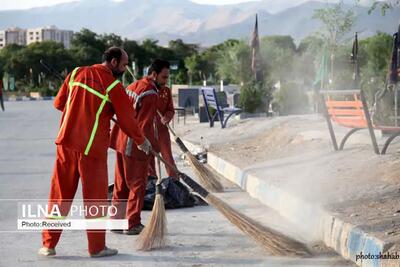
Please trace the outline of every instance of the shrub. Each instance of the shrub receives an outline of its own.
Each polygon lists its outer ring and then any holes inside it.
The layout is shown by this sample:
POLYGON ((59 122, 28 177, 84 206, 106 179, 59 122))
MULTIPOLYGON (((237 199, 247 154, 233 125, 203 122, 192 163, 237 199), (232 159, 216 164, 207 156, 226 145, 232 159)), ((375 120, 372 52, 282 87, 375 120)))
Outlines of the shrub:
POLYGON ((272 87, 266 82, 259 82, 252 80, 243 85, 241 89, 239 101, 239 105, 243 110, 245 112, 251 113, 260 112, 264 112, 266 111, 270 101, 271 89, 272 87))
POLYGON ((309 105, 307 96, 302 88, 298 85, 294 83, 287 83, 282 85, 280 89, 275 93, 273 107, 274 110, 279 112, 280 115, 301 114, 308 113, 309 109, 309 105))

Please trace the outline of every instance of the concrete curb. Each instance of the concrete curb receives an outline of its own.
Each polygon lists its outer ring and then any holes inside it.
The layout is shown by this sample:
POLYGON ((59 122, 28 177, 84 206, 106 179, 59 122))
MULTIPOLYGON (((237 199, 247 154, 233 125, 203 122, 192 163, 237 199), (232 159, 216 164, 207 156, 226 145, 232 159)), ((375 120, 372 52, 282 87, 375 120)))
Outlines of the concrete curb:
MULTIPOLYGON (((365 232, 356 226, 345 222, 331 214, 317 205, 310 203, 271 184, 266 181, 239 168, 212 153, 208 152, 207 159, 208 164, 227 179, 233 182, 249 193, 253 197, 257 199, 264 204, 278 211, 283 216, 300 227, 304 231, 309 234, 312 240, 322 240, 329 247, 333 248, 346 259, 350 260, 363 267, 376 267, 393 266, 393 262, 398 262, 398 260, 390 260, 370 259, 356 260, 356 255, 378 255, 387 251, 390 245, 379 239, 365 232)), ((195 151, 200 149, 188 141, 184 141, 190 151, 195 151)))

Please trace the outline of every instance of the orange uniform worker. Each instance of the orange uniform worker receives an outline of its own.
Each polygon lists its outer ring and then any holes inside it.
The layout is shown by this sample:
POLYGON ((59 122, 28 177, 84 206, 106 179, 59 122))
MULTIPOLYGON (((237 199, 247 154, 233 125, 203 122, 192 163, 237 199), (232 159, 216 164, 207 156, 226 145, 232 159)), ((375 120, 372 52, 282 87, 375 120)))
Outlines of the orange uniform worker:
MULTIPOLYGON (((112 232, 119 233, 124 233, 130 235, 139 234, 144 227, 141 223, 141 211, 143 206, 148 173, 149 173, 149 167, 152 156, 143 152, 138 150, 132 143, 130 139, 115 125, 112 131, 110 147, 117 151, 117 157, 115 171, 115 178, 112 204, 117 207, 117 214, 112 218, 117 219, 128 218, 129 229, 124 231, 116 230, 112 232)), ((155 59, 152 63, 148 71, 149 75, 134 83, 127 87, 127 93, 130 97, 135 110, 134 115, 139 122, 139 126, 152 145, 155 151, 159 151, 156 135, 155 123, 158 94, 158 90, 159 84, 165 83, 169 76, 169 62, 159 59, 155 59)))
MULTIPOLYGON (((157 104, 157 109, 162 116, 161 118, 157 113, 156 121, 156 125, 158 133, 158 142, 160 147, 160 151, 163 158, 172 166, 176 166, 173 156, 171 146, 171 141, 169 131, 167 125, 173 118, 175 113, 172 96, 171 89, 164 84, 161 87, 159 91, 159 96, 157 104)), ((178 179, 176 172, 170 167, 165 165, 168 176, 174 179, 178 179)), ((151 163, 150 175, 156 176, 154 156, 151 163)))
MULTIPOLYGON (((76 68, 66 79, 60 89, 54 101, 54 106, 62 112, 60 129, 56 140, 57 152, 55 164, 51 182, 49 201, 49 210, 52 210, 53 205, 58 205, 62 216, 67 216, 78 185, 79 177, 81 178, 83 196, 85 208, 98 208, 107 201, 108 176, 107 169, 107 150, 109 145, 110 131, 110 121, 115 113, 120 127, 147 153, 151 148, 149 141, 145 138, 133 116, 126 115, 133 113, 133 109, 122 85, 116 78, 124 72, 128 61, 128 55, 122 48, 112 47, 105 51, 103 56, 104 60, 102 64, 76 68)), ((115 249, 105 247, 105 230, 87 230, 88 250, 91 257, 101 257, 114 255, 119 252, 115 249)), ((60 238, 62 230, 43 230, 42 235, 43 246, 39 251, 39 255, 51 256, 56 254, 55 248, 60 238)), ((85 214, 87 219, 105 216, 107 214, 85 214)))

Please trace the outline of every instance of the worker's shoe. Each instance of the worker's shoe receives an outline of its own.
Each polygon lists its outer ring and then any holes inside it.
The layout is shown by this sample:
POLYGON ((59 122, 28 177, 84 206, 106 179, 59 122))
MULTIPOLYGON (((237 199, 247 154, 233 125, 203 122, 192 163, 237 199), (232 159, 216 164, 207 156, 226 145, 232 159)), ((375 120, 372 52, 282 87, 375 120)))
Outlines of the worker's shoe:
POLYGON ((39 249, 38 254, 42 256, 52 256, 56 255, 56 252, 54 248, 49 248, 43 247, 39 249))
POLYGON ((99 252, 95 254, 91 254, 90 257, 94 258, 105 257, 112 256, 118 254, 118 250, 117 249, 113 249, 106 247, 104 249, 99 252))
POLYGON ((124 230, 124 234, 129 235, 136 235, 140 234, 142 230, 143 230, 145 226, 141 224, 139 224, 127 230, 124 230))

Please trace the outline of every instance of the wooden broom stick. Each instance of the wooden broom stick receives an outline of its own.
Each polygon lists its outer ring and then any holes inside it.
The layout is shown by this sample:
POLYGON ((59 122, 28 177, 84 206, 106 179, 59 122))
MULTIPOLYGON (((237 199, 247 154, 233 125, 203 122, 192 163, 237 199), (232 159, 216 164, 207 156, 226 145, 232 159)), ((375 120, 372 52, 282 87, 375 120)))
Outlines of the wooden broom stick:
MULTIPOLYGON (((211 192, 223 192, 223 187, 218 178, 215 174, 208 169, 201 163, 197 159, 187 148, 182 141, 176 134, 172 129, 169 124, 165 124, 168 128, 175 138, 176 143, 182 151, 187 157, 192 168, 199 179, 201 184, 211 192)), ((162 118, 162 114, 157 110, 158 115, 162 118)))
POLYGON ((221 212, 226 218, 243 232, 254 240, 265 249, 274 255, 285 256, 306 256, 311 254, 307 247, 305 245, 298 241, 288 237, 268 227, 264 226, 252 219, 229 206, 229 205, 209 192, 188 176, 178 170, 178 169, 167 162, 159 155, 152 151, 152 154, 160 160, 166 165, 173 169, 178 173, 180 178, 197 193, 208 203, 221 212))

